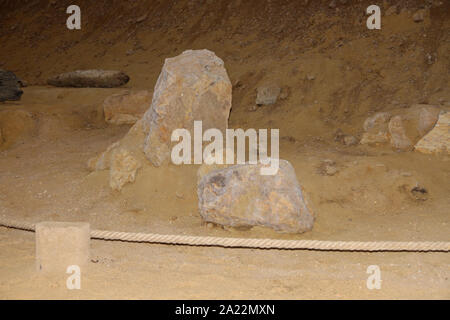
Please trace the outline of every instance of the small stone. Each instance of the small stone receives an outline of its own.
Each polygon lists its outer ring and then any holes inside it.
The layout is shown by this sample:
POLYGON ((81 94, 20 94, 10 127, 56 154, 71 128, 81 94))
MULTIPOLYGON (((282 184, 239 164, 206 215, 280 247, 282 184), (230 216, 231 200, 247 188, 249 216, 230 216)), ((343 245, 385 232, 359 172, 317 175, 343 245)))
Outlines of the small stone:
POLYGON ((318 169, 318 173, 322 175, 325 175, 332 176, 338 172, 338 170, 336 167, 336 163, 334 160, 328 159, 324 159, 326 160, 322 160, 318 169))
POLYGON ((387 131, 388 120, 389 121, 392 115, 388 112, 379 112, 372 116, 367 118, 364 123, 363 127, 365 132, 367 132, 373 129, 378 132, 383 131, 387 131))
POLYGON ((360 141, 360 144, 365 144, 372 145, 383 144, 389 141, 389 137, 387 132, 383 132, 373 133, 365 132, 362 137, 360 141))
POLYGON ((257 92, 256 105, 268 105, 276 103, 277 100, 281 92, 281 88, 276 85, 266 85, 257 88, 257 92))
POLYGON ((176 197, 179 199, 184 199, 184 194, 182 192, 178 191, 176 193, 176 197))
POLYGON ((387 112, 379 112, 372 116, 367 118, 363 124, 364 132, 359 144, 367 144, 372 145, 383 144, 389 141, 388 126, 388 122, 391 117, 391 114, 387 112))
POLYGON ((336 2, 337 1, 333 0, 329 3, 329 8, 333 9, 336 8, 336 2))
POLYGON ((427 200, 429 196, 428 191, 427 189, 423 187, 418 184, 415 185, 410 191, 410 193, 414 200, 421 201, 425 201, 427 200))
POLYGON ((131 155, 130 152, 124 149, 117 149, 112 152, 110 168, 110 187, 114 190, 118 190, 120 191, 125 184, 135 181, 136 172, 141 166, 140 162, 131 155))
POLYGON ((343 137, 343 141, 344 145, 350 146, 358 144, 358 139, 355 137, 351 135, 346 135, 343 137))
POLYGON ((343 143, 343 140, 345 136, 344 131, 343 133, 342 129, 339 128, 335 131, 334 136, 334 141, 343 143))
POLYGON ((348 146, 354 145, 358 143, 358 142, 357 138, 351 135, 344 134, 344 132, 340 128, 336 130, 334 136, 334 140, 348 146))
POLYGON ((425 9, 421 9, 417 11, 413 14, 413 18, 414 22, 419 23, 417 22, 422 22, 424 19, 426 14, 426 10, 425 9))
POLYGON ((123 72, 119 71, 94 69, 95 70, 79 70, 58 75, 47 80, 47 84, 59 87, 93 87, 110 88, 117 87, 121 86, 125 84, 129 81, 129 76, 123 72))
POLYGON ((258 106, 256 105, 252 105, 247 109, 251 112, 253 112, 257 110, 258 106))
POLYGON ((141 16, 136 19, 136 23, 138 23, 142 22, 146 20, 148 16, 147 12, 146 14, 145 14, 141 16))
POLYGON ((20 87, 28 87, 28 82, 22 79, 18 79, 18 83, 20 87))
POLYGON ((325 165, 324 170, 327 175, 332 176, 338 172, 338 169, 334 166, 329 165, 325 165))

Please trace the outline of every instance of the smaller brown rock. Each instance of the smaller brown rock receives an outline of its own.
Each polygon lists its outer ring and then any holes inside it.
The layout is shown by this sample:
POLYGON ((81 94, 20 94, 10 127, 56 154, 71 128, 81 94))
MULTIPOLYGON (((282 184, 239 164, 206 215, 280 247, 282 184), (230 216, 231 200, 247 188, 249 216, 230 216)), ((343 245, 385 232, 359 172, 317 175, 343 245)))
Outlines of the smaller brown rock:
POLYGON ((61 87, 93 87, 110 88, 117 87, 121 86, 125 84, 129 81, 129 76, 124 73, 124 72, 112 70, 106 70, 94 69, 92 70, 79 70, 71 72, 63 73, 48 79, 47 83, 54 86, 61 87))
POLYGON ((373 145, 382 144, 388 142, 389 138, 388 129, 388 122, 392 115, 387 112, 379 112, 372 116, 367 118, 363 124, 364 132, 360 142, 362 144, 366 144, 373 145))
POLYGON ((281 88, 279 86, 275 85, 266 85, 257 88, 257 92, 256 105, 268 105, 276 103, 277 100, 281 92, 281 88))
POLYGON ((346 135, 343 137, 343 141, 344 145, 350 146, 355 145, 359 142, 358 141, 357 138, 351 135, 346 135))

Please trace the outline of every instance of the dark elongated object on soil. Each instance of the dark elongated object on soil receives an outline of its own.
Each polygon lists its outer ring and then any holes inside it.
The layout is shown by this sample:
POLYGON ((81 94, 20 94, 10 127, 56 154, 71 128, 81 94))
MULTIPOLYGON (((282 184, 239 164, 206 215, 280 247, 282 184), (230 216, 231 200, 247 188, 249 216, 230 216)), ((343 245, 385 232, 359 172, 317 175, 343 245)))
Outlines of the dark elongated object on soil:
POLYGON ((0 102, 7 101, 15 101, 19 100, 23 92, 20 88, 21 79, 20 81, 13 72, 0 69, 0 102))
POLYGON ((60 87, 91 87, 110 88, 117 87, 121 86, 125 84, 129 81, 129 76, 122 71, 106 70, 95 69, 91 70, 79 70, 71 72, 60 74, 47 80, 47 84, 55 86, 60 87))

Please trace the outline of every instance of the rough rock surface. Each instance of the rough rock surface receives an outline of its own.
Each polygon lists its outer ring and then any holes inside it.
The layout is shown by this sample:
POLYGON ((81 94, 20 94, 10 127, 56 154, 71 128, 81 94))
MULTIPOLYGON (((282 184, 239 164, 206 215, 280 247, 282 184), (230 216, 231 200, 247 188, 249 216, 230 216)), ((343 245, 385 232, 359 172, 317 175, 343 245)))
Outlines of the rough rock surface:
MULTIPOLYGON (((420 109, 419 114, 419 118, 417 126, 417 130, 418 130, 420 136, 422 137, 430 131, 435 125, 438 119, 440 111, 440 109, 436 107, 429 106, 425 106, 420 109)), ((420 106, 422 105, 417 105, 420 106)))
POLYGON ((23 92, 20 88, 21 80, 17 78, 13 72, 0 69, 0 102, 7 101, 15 101, 20 100, 21 96, 23 92))
POLYGON ((117 149, 112 152, 110 167, 110 181, 109 179, 110 187, 114 190, 121 190, 123 186, 127 183, 135 181, 136 173, 141 166, 140 162, 128 151, 124 149, 117 149))
POLYGON ((106 70, 95 69, 91 70, 79 70, 58 75, 47 80, 47 84, 59 87, 95 87, 110 88, 117 87, 121 86, 125 84, 129 81, 129 76, 122 71, 106 70))
POLYGON ((355 145, 359 143, 358 142, 357 138, 351 135, 345 135, 343 138, 343 144, 349 146, 355 145))
POLYGON ((174 129, 185 128, 193 134, 194 120, 202 120, 203 131, 212 128, 216 128, 224 132, 227 127, 231 107, 232 91, 232 86, 222 60, 209 50, 187 50, 178 56, 166 59, 155 88, 151 107, 145 114, 143 118, 144 131, 146 135, 144 150, 146 156, 156 167, 166 163, 170 160, 171 135, 174 129))
POLYGON ((433 129, 418 142, 415 146, 415 150, 424 153, 439 153, 450 154, 450 112, 442 112, 439 116, 438 120, 436 124, 433 129))
POLYGON ((146 90, 134 92, 128 90, 110 96, 105 99, 103 103, 104 116, 107 123, 119 125, 124 124, 133 124, 143 116, 145 112, 150 107, 152 98, 150 93, 146 90))
POLYGON ((135 125, 132 126, 124 138, 111 144, 105 151, 94 157, 88 160, 87 165, 88 169, 92 171, 106 170, 110 169, 112 160, 112 156, 116 149, 123 149, 133 154, 141 163, 145 158, 142 151, 143 143, 145 138, 143 134, 142 125, 142 119, 137 121, 135 125))
POLYGON ((379 144, 387 142, 389 138, 388 133, 388 123, 391 117, 391 114, 387 112, 380 112, 366 119, 363 126, 365 132, 364 133, 360 142, 362 144, 379 144))
POLYGON ((401 116, 394 116, 389 122, 388 129, 389 127, 390 141, 391 145, 396 149, 403 151, 411 150, 413 145, 412 141, 410 140, 406 134, 406 131, 403 124, 403 120, 401 116))
POLYGON ((275 85, 271 84, 273 85, 267 85, 259 87, 257 89, 256 105, 268 105, 276 103, 277 100, 281 92, 281 88, 279 86, 275 85))
POLYGON ((225 168, 210 171, 199 177, 197 190, 199 201, 199 211, 205 221, 232 227, 243 227, 260 226, 269 227, 280 232, 301 233, 312 229, 314 221, 314 214, 297 180, 294 169, 288 161, 280 159, 280 167, 276 175, 259 175, 262 164, 254 165, 247 164, 241 165, 236 165, 225 168))

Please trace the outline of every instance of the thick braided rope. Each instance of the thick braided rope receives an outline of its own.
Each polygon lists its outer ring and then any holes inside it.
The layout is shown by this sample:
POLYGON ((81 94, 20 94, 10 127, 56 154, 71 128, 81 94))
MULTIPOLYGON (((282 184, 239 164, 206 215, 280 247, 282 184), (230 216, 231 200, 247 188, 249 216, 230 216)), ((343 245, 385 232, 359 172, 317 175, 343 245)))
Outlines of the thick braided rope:
MULTIPOLYGON (((283 249, 297 249, 314 250, 337 251, 405 251, 418 252, 435 251, 450 252, 450 242, 409 242, 387 241, 364 242, 356 241, 333 241, 311 240, 289 240, 267 239, 235 238, 214 237, 200 236, 168 235, 148 233, 137 233, 97 230, 91 230, 91 238, 95 239, 134 242, 143 242, 165 244, 203 246, 233 247, 240 248, 283 249)), ((23 222, 12 221, 4 218, 0 218, 0 226, 23 230, 34 231, 35 227, 34 224, 23 222)))

